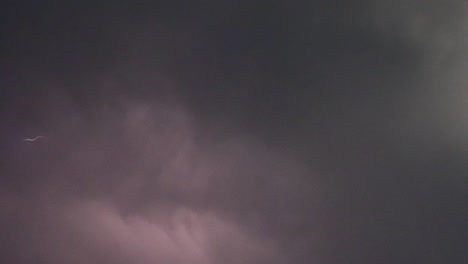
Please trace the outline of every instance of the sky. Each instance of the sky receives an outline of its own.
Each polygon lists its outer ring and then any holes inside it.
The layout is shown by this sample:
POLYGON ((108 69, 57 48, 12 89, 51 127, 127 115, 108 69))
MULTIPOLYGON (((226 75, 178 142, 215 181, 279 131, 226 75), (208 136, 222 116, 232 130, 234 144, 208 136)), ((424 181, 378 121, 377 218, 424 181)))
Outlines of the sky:
POLYGON ((8 1, 0 6, 0 262, 19 264, 145 263, 193 264, 308 263, 320 264, 356 263, 464 263, 468 261, 468 91, 465 73, 468 69, 468 6, 461 0, 436 1, 396 0, 235 1, 211 0, 197 2, 167 1, 58 2, 8 1), (23 140, 40 135, 45 137, 32 142, 23 140))

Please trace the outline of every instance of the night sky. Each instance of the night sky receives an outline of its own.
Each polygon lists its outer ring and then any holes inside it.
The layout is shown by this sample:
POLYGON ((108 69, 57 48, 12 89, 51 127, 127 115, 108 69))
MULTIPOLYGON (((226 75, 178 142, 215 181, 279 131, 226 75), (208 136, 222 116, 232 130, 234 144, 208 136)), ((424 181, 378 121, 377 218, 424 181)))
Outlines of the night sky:
POLYGON ((340 264, 344 263, 371 264, 468 263, 468 33, 468 5, 463 1, 370 0, 238 1, 94 1, 58 1, 54 4, 38 1, 3 1, 0 7, 0 263, 25 264, 111 264, 116 263, 167 264, 340 264), (44 136, 32 142, 23 139, 44 136))

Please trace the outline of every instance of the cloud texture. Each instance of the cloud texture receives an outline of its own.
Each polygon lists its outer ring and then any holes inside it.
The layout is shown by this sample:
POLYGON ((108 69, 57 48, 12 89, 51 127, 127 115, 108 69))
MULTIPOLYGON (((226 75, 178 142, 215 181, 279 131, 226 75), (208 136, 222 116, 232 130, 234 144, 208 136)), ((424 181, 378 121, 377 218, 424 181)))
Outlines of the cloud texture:
POLYGON ((0 137, 0 263, 199 263, 208 264, 231 263, 466 263, 468 181, 466 92, 467 12, 464 1, 391 1, 336 1, 207 1, 203 5, 155 3, 143 5, 118 1, 114 4, 5 4, 1 12, 0 137), (28 143, 21 139, 45 134, 45 139, 28 143))

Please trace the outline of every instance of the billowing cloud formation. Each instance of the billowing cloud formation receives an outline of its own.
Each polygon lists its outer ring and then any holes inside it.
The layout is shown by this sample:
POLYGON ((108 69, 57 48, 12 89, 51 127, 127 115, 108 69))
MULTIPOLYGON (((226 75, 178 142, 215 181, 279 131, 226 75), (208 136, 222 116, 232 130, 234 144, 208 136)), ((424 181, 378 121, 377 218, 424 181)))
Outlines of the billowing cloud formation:
POLYGON ((16 160, 23 163, 22 184, 25 190, 5 196, 4 214, 34 222, 23 249, 29 254, 49 263, 98 261, 113 263, 125 263, 131 261, 142 263, 166 262, 175 263, 262 263, 284 258, 274 238, 264 232, 258 232, 260 221, 268 221, 264 217, 284 218, 287 209, 270 194, 280 195, 290 192, 292 176, 301 174, 299 164, 286 160, 282 154, 268 151, 259 145, 249 144, 239 138, 221 140, 210 145, 197 144, 189 117, 183 110, 173 105, 157 104, 149 105, 141 102, 125 104, 121 115, 111 114, 104 110, 93 115, 102 120, 91 127, 89 120, 64 118, 56 125, 56 129, 47 142, 25 145, 20 140, 16 144, 21 150, 16 160), (253 219, 235 217, 243 210, 253 219), (271 214, 263 215, 270 208, 271 214))
POLYGON ((230 263, 241 263, 259 261, 270 261, 275 254, 275 249, 270 241, 263 241, 248 236, 237 226, 208 213, 199 213, 186 209, 178 209, 171 213, 165 212, 164 219, 157 217, 158 211, 152 217, 132 216, 124 217, 111 207, 91 202, 68 207, 62 211, 62 215, 54 215, 61 217, 62 227, 55 227, 59 233, 53 233, 43 240, 48 245, 38 250, 43 252, 48 262, 57 263, 67 260, 73 263, 80 263, 84 261, 101 261, 117 263, 125 263, 129 261, 136 261, 140 263, 152 263, 160 261, 175 263, 215 263, 223 261, 230 263), (68 236, 62 236, 64 232, 68 236))

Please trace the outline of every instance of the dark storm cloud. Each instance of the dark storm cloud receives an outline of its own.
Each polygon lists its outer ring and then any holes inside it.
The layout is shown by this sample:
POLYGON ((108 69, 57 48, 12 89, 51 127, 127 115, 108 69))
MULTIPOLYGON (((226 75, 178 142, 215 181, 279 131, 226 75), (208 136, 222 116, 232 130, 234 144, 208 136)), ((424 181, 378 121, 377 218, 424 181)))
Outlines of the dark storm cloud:
POLYGON ((462 1, 391 1, 296 1, 292 3, 277 1, 207 1, 203 5, 153 4, 70 4, 60 6, 9 4, 1 12, 1 117, 0 256, 2 262, 15 263, 418 263, 464 262, 465 256, 467 182, 466 92, 463 74, 466 68, 466 7, 462 1), (47 140, 26 143, 21 139, 46 134, 47 140))

